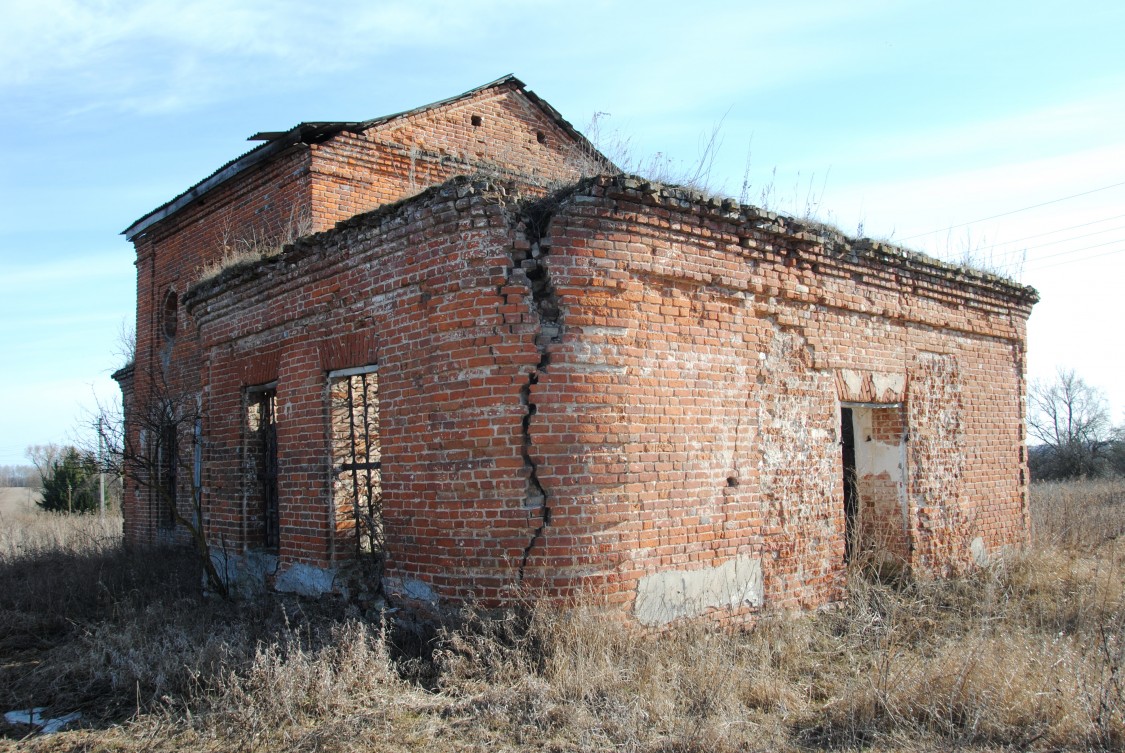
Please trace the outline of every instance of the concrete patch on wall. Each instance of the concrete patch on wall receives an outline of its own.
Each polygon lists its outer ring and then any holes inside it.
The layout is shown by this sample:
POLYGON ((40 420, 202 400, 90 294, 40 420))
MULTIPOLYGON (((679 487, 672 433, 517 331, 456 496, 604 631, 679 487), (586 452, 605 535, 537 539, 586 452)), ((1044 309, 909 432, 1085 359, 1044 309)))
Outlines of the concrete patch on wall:
POLYGON ((293 593, 303 596, 319 596, 332 591, 336 574, 334 569, 317 567, 301 563, 294 563, 278 576, 274 585, 276 591, 284 593, 293 593))
POLYGON ((646 576, 639 581, 634 606, 634 614, 640 623, 651 626, 664 625, 681 618, 698 616, 713 608, 739 608, 745 606, 758 606, 762 605, 763 587, 761 560, 740 555, 718 566, 689 571, 663 571, 646 576))
POLYGON ((388 577, 383 579, 383 589, 392 596, 432 605, 438 605, 439 598, 430 585, 424 581, 414 578, 406 578, 388 577))

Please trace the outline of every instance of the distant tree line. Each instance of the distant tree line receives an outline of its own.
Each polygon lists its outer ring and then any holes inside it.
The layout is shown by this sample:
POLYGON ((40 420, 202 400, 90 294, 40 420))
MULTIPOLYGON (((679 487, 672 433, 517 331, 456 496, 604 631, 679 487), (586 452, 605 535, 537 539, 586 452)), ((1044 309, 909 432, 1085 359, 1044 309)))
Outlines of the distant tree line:
POLYGON ((1060 369, 1052 381, 1033 383, 1029 391, 1028 419, 1029 441, 1028 461, 1032 480, 1059 480, 1077 478, 1095 478, 1116 475, 1125 476, 1125 425, 1113 427, 1104 393, 1086 382, 1072 370, 1060 369))
POLYGON ((40 484, 40 478, 38 472, 32 465, 0 465, 0 487, 37 488, 40 484))

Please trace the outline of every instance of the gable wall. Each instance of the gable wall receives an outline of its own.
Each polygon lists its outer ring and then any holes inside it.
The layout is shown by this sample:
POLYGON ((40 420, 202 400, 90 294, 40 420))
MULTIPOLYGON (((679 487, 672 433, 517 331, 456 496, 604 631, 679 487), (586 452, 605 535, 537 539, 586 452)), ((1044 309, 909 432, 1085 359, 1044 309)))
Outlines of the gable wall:
POLYGON ((316 230, 327 229, 339 221, 407 197, 459 175, 508 176, 530 187, 571 183, 590 169, 590 161, 574 143, 573 137, 511 85, 481 91, 468 98, 375 126, 360 134, 342 133, 328 142, 313 147, 313 193, 316 230), (472 124, 473 116, 481 118, 479 127, 472 124))
MULTIPOLYGON (((138 260, 137 345, 138 371, 133 395, 142 400, 153 391, 192 395, 200 390, 200 355, 193 321, 181 312, 177 337, 171 342, 160 333, 161 306, 169 289, 182 297, 200 277, 205 267, 257 240, 271 248, 273 239, 327 229, 353 216, 402 199, 456 175, 480 171, 493 174, 511 170, 520 173, 521 190, 542 191, 538 183, 576 179, 572 137, 511 85, 484 90, 466 99, 382 124, 358 135, 345 132, 321 144, 299 145, 234 177, 170 217, 155 224, 135 240, 138 260), (471 116, 480 115, 481 126, 472 127, 471 116), (154 387, 165 379, 169 387, 154 387)), ((127 537, 132 543, 154 542, 164 535, 156 529, 151 493, 128 484, 125 507, 127 537)))

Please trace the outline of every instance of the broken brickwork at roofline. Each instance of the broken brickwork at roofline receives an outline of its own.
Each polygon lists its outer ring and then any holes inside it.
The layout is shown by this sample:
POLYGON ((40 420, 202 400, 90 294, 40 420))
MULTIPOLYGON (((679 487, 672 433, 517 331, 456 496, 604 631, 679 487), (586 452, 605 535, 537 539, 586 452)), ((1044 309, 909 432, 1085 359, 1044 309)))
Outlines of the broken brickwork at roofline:
POLYGON ((1035 291, 883 245, 854 240, 763 212, 626 177, 603 177, 546 200, 528 201, 514 188, 459 179, 391 208, 362 215, 291 246, 277 259, 229 271, 186 295, 202 361, 205 426, 203 493, 211 541, 223 541, 243 569, 261 547, 246 519, 259 483, 245 474, 247 391, 262 384, 275 391, 280 536, 271 577, 297 589, 332 590, 357 554, 355 530, 338 509, 349 466, 378 467, 382 582, 391 598, 447 604, 470 598, 499 602, 519 586, 557 597, 592 588, 646 625, 704 613, 732 620, 764 608, 816 607, 841 598, 846 558, 872 554, 924 575, 955 572, 1025 541, 1028 533, 1024 427, 1025 328, 1035 291), (354 372, 377 375, 379 462, 333 464, 330 393, 354 372))
MULTIPOLYGON (((182 396, 198 395, 203 388, 201 356, 193 321, 182 312, 182 295, 227 256, 252 245, 268 250, 283 239, 328 228, 347 218, 403 199, 459 174, 506 176, 534 192, 575 180, 584 171, 607 164, 602 156, 556 112, 511 75, 450 100, 364 123, 335 124, 268 135, 273 139, 228 164, 179 197, 134 223, 125 233, 137 249, 137 334, 136 369, 121 377, 127 400, 152 401, 170 392, 182 396), (169 320, 175 321, 175 335, 168 335, 169 320)), ((159 507, 151 493, 129 481, 123 503, 126 539, 132 544, 153 544, 183 535, 159 526, 159 507)), ((135 421, 129 428, 132 445, 143 444, 135 421)), ((184 468, 180 480, 190 477, 184 468)))

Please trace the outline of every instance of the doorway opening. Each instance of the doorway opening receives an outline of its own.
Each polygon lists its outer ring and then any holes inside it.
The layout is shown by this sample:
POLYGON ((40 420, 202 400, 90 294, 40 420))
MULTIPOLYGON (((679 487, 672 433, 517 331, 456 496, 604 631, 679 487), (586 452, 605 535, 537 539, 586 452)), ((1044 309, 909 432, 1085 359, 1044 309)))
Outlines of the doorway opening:
POLYGON ((848 563, 858 562, 881 573, 900 571, 909 564, 911 547, 908 522, 906 490, 906 436, 904 410, 902 404, 853 404, 842 404, 840 430, 843 479, 845 530, 845 558, 848 563))
POLYGON ((843 463, 844 512, 845 518, 845 562, 851 563, 853 557, 856 532, 856 508, 857 504, 855 438, 852 407, 841 407, 841 439, 843 463))

